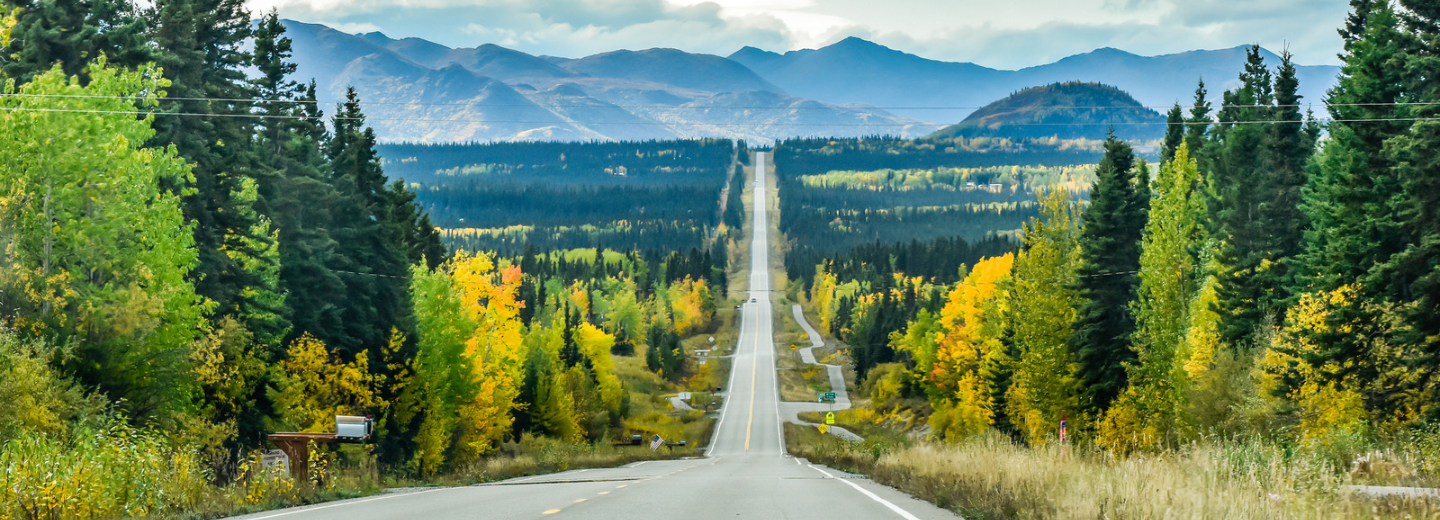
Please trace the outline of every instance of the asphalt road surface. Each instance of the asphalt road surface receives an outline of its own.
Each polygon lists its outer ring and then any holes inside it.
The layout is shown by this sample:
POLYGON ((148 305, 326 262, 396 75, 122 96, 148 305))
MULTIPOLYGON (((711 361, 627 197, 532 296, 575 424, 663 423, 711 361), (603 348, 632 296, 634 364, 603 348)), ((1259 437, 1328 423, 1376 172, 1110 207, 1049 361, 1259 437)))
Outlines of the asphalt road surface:
POLYGON ((786 455, 781 435, 770 302, 765 194, 766 156, 757 152, 750 294, 756 301, 745 303, 740 337, 725 404, 707 457, 689 460, 641 462, 618 468, 579 470, 475 486, 418 490, 249 515, 244 519, 327 520, 368 520, 413 518, 427 520, 494 519, 666 519, 689 520, 716 519, 811 519, 815 520, 959 518, 953 514, 888 487, 786 455))

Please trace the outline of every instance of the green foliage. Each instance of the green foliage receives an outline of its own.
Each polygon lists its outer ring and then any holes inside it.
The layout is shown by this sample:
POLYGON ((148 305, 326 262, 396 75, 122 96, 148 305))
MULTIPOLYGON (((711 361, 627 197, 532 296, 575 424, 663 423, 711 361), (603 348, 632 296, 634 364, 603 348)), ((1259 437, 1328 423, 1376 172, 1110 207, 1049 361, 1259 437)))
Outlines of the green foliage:
POLYGON ((1247 344, 1265 316, 1282 317, 1290 295, 1287 289, 1292 259, 1299 251, 1305 220, 1299 209, 1300 189, 1306 182, 1304 167, 1312 152, 1313 143, 1307 139, 1299 111, 1295 69, 1286 53, 1275 75, 1267 68, 1257 46, 1247 51, 1247 64, 1240 77, 1241 86, 1224 94, 1225 108, 1219 112, 1219 123, 1203 155, 1202 166, 1208 170, 1211 232, 1222 244, 1217 256, 1221 268, 1218 287, 1221 338, 1231 345, 1247 344))
MULTIPOLYGON (((161 189, 162 184, 183 184, 190 178, 187 166, 169 150, 139 148, 153 133, 146 119, 115 117, 104 113, 6 111, 0 118, 0 194, 0 231, 5 235, 4 297, 20 330, 45 337, 57 345, 75 344, 74 356, 66 360, 67 367, 84 384, 101 390, 141 417, 184 411, 195 385, 187 353, 210 305, 197 295, 187 276, 198 263, 190 228, 182 216, 177 196, 161 189)), ((68 81, 58 67, 17 89, 9 85, 6 92, 45 95, 86 96, 81 98, 5 97, 0 104, 7 108, 87 110, 133 113, 137 107, 125 98, 166 86, 152 68, 128 73, 104 68, 103 60, 89 68, 90 83, 84 86, 68 81)))
POLYGON ((1042 216, 1026 224, 1023 236, 1023 248, 1015 261, 1011 332, 1017 355, 1013 380, 1005 396, 1006 413, 1014 426, 1032 443, 1042 443, 1052 439, 1062 419, 1068 415, 1078 424, 1080 386, 1067 344, 1072 333, 1080 297, 1071 284, 1081 264, 1080 238, 1082 226, 1076 205, 1065 191, 1054 191, 1041 195, 1042 216))
POLYGON ((168 444, 158 432, 131 428, 118 419, 98 428, 79 431, 69 439, 29 431, 0 446, 0 518, 111 518, 182 513, 197 505, 206 490, 207 478, 194 453, 168 444))
POLYGON ((1000 137, 1014 139, 1057 137, 1061 139, 1091 138, 1098 139, 1106 135, 1107 129, 1125 139, 1146 140, 1160 138, 1164 133, 1163 118, 1118 88, 1098 83, 1074 81, 1027 88, 985 106, 967 116, 963 122, 938 130, 929 138, 962 137, 1000 137))
POLYGON ((1135 360, 1134 350, 1130 348, 1135 322, 1129 307, 1138 286, 1142 235, 1148 217, 1150 196, 1148 167, 1143 160, 1137 161, 1130 146, 1112 136, 1106 141, 1106 153, 1096 170, 1096 180, 1090 192, 1090 202, 1084 213, 1084 228, 1080 237, 1080 256, 1075 287, 1080 301, 1073 333, 1068 342, 1071 353, 1079 369, 1078 375, 1085 388, 1085 409, 1093 413, 1106 409, 1127 384, 1124 365, 1135 360))
POLYGON ((46 0, 36 1, 8 0, 0 3, 0 11, 9 14, 12 8, 19 9, 14 23, 0 40, 0 44, 5 50, 0 59, 0 75, 13 79, 20 83, 27 83, 59 64, 65 77, 76 76, 88 77, 88 65, 103 54, 111 65, 134 68, 154 60, 153 50, 146 44, 146 24, 135 4, 128 0, 78 0, 68 1, 46 0))

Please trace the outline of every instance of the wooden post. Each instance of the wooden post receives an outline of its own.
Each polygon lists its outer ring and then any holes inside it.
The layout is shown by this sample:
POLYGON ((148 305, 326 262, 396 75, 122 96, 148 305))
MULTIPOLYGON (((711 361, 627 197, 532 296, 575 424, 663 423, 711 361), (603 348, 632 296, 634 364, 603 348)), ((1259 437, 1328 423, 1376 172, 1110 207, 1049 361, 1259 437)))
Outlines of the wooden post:
POLYGON ((310 433, 285 432, 270 434, 268 437, 271 442, 289 457, 291 475, 296 481, 308 482, 308 475, 309 443, 313 441, 317 443, 331 443, 336 442, 336 435, 332 433, 310 433))

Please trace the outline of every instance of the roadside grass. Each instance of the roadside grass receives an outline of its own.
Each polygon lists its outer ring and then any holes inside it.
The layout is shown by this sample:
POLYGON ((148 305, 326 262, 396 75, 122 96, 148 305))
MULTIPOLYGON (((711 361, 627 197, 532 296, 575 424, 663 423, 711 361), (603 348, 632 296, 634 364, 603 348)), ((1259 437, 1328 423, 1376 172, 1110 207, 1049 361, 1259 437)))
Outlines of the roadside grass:
POLYGON ((1003 435, 992 433, 952 445, 879 438, 853 444, 831 436, 820 435, 815 428, 787 425, 787 447, 793 455, 848 471, 858 472, 971 519, 1218 518, 1293 519, 1346 518, 1440 518, 1440 498, 1373 498, 1344 491, 1342 486, 1355 481, 1323 451, 1258 441, 1208 441, 1170 452, 1117 458, 1106 453, 1075 446, 1022 447, 1003 435))

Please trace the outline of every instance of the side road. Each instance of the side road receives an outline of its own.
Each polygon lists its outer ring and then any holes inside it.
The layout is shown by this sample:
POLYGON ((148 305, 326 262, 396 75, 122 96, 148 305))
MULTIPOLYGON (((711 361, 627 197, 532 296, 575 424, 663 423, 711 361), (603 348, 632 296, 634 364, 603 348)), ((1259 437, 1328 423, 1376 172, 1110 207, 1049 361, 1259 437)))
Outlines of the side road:
MULTIPOLYGON (((823 337, 806 321, 801 305, 795 304, 792 308, 794 318, 806 332, 812 345, 799 350, 802 360, 808 364, 823 366, 827 368, 831 388, 837 395, 835 403, 801 402, 780 402, 780 409, 782 416, 786 421, 798 424, 814 426, 819 425, 802 421, 798 417, 799 412, 824 412, 851 408, 842 368, 838 365, 821 364, 815 358, 813 352, 815 348, 824 346, 823 337)), ((832 434, 851 441, 863 441, 863 438, 841 427, 831 425, 830 430, 832 434)))

